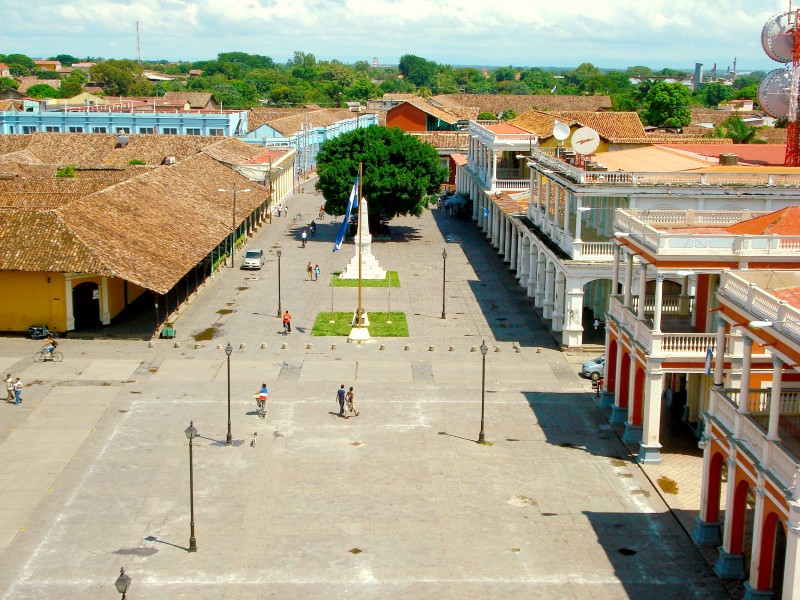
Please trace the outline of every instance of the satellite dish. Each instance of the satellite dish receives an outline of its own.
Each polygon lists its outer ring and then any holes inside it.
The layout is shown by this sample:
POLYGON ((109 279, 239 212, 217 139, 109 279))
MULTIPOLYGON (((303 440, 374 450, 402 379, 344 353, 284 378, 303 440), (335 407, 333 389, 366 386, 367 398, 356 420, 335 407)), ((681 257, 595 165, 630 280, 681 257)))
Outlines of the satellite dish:
POLYGON ((558 141, 562 141, 567 139, 570 135, 571 131, 569 126, 563 123, 556 121, 553 128, 553 135, 558 141))
POLYGON ((761 80, 758 91, 758 99, 761 109, 771 116, 778 119, 787 118, 789 113, 790 98, 789 94, 791 85, 791 74, 789 70, 785 69, 776 69, 769 73, 761 80))
POLYGON ((792 62, 793 58, 794 30, 793 25, 790 21, 791 13, 787 12, 773 16, 767 21, 762 30, 761 38, 763 49, 769 57, 778 62, 785 63, 792 62))
POLYGON ((578 154, 587 155, 594 153, 599 146, 600 140, 599 134, 593 129, 589 127, 582 127, 573 133, 571 141, 572 147, 578 154))

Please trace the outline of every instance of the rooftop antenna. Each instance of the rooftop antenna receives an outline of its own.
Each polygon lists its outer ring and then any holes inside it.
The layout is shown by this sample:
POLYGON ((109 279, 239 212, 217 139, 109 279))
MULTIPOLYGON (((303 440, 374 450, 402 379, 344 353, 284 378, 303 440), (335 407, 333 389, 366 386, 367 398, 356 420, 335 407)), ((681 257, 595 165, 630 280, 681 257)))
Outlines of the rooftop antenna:
POLYGON ((139 23, 140 22, 136 21, 136 34, 137 54, 137 58, 138 64, 142 64, 141 55, 140 45, 139 28, 139 23))

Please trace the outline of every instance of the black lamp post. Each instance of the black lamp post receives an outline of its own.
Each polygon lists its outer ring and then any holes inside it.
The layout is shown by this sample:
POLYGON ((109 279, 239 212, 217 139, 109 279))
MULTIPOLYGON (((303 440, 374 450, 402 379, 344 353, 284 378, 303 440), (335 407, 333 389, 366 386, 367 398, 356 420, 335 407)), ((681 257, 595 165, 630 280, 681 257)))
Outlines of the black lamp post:
POLYGON ((488 348, 483 340, 480 349, 482 356, 482 382, 481 405, 481 424, 478 443, 483 444, 485 443, 484 423, 485 391, 485 378, 486 356, 488 348))
POLYGON ((190 476, 190 536, 188 552, 197 552, 197 547, 194 528, 194 515, 193 492, 193 458, 192 454, 193 446, 192 440, 197 436, 197 430, 193 425, 193 421, 191 421, 189 427, 185 430, 185 434, 189 441, 189 454, 190 476))
POLYGON ((445 302, 446 273, 446 260, 447 256, 446 249, 443 249, 442 253, 443 263, 443 272, 442 295, 442 314, 441 318, 444 319, 446 318, 445 302))
POLYGON ((277 277, 278 285, 278 307, 277 316, 280 317, 282 313, 281 304, 281 259, 282 251, 278 249, 276 253, 278 260, 278 279, 277 277))
POLYGON ((131 581, 131 577, 125 574, 124 569, 125 568, 121 568, 119 576, 115 582, 115 586, 118 592, 122 594, 122 600, 126 600, 126 592, 130 585, 131 581))
POLYGON ((228 415, 226 443, 227 446, 232 445, 231 420, 231 404, 230 381, 231 380, 230 373, 230 359, 233 349, 230 343, 228 342, 224 350, 227 357, 227 403, 228 415))

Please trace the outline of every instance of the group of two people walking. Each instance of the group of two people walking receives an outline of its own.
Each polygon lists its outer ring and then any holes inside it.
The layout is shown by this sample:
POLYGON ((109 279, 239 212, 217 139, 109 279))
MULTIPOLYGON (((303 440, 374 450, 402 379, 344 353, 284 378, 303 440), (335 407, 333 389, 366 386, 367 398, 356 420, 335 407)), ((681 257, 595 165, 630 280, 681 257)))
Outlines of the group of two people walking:
POLYGON ((350 386, 349 391, 345 391, 345 385, 342 384, 336 395, 336 401, 338 402, 340 409, 339 416, 347 419, 351 416, 358 416, 359 412, 355 410, 354 403, 354 388, 350 386))
POLYGON ((7 397, 6 402, 18 405, 22 402, 21 394, 22 388, 22 384, 19 377, 13 378, 10 373, 6 376, 5 382, 7 393, 7 397))

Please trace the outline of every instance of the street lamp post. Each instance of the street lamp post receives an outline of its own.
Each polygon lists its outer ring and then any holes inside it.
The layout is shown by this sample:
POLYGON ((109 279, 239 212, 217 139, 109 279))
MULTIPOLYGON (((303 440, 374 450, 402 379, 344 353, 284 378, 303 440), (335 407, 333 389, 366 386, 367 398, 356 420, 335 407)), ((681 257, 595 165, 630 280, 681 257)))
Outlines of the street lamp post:
POLYGON ((442 253, 443 263, 443 269, 442 292, 442 314, 441 318, 444 319, 446 318, 445 302, 446 275, 446 260, 447 256, 446 249, 443 249, 442 253))
POLYGON ((278 285, 278 305, 277 316, 280 317, 282 313, 281 302, 281 259, 282 251, 278 249, 276 253, 278 260, 278 275, 277 279, 278 285))
POLYGON ((226 445, 228 446, 232 445, 231 420, 231 404, 230 381, 231 380, 230 373, 230 359, 233 349, 229 341, 224 350, 227 357, 227 409, 228 417, 227 428, 226 445))
POLYGON ((126 600, 126 592, 130 585, 131 581, 131 577, 125 574, 124 569, 125 568, 121 568, 119 576, 115 582, 115 586, 118 592, 122 594, 121 600, 126 600))
POLYGON ((231 253, 231 268, 234 268, 234 251, 236 227, 236 200, 237 192, 243 193, 247 193, 251 191, 249 188, 238 190, 235 184, 232 190, 218 189, 219 192, 226 193, 232 191, 233 195, 232 210, 232 220, 231 243, 230 249, 231 253))
POLYGON ((481 403, 481 424, 478 443, 485 444, 484 422, 485 406, 485 378, 486 356, 488 348, 483 340, 480 349, 482 356, 482 380, 481 403))
POLYGON ((190 536, 188 552, 197 552, 197 547, 194 528, 194 515, 193 492, 193 455, 192 457, 193 444, 192 440, 197 436, 197 430, 193 425, 193 421, 191 421, 189 427, 185 430, 185 434, 189 441, 189 455, 190 477, 190 536))

